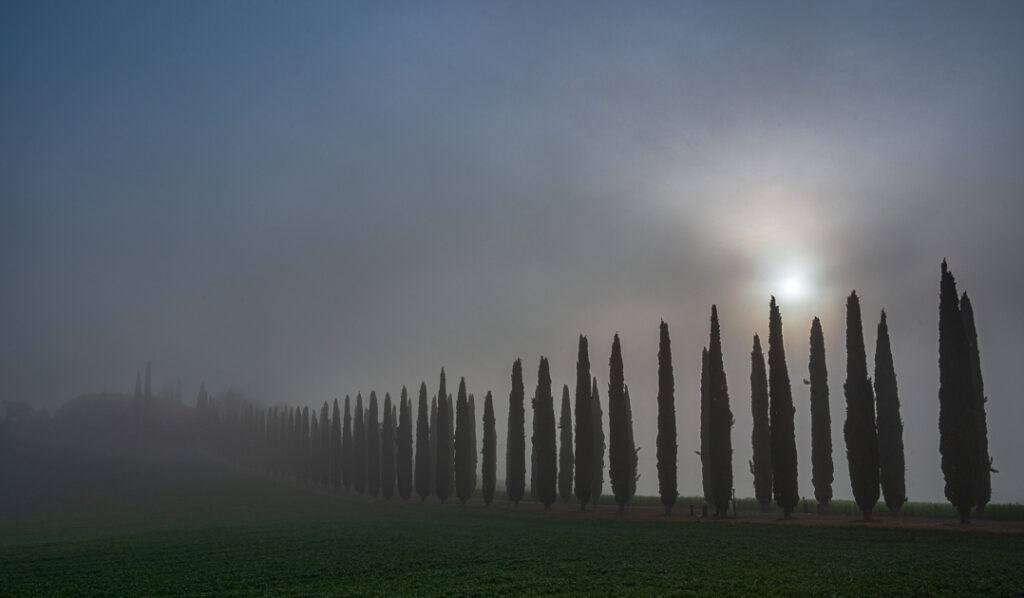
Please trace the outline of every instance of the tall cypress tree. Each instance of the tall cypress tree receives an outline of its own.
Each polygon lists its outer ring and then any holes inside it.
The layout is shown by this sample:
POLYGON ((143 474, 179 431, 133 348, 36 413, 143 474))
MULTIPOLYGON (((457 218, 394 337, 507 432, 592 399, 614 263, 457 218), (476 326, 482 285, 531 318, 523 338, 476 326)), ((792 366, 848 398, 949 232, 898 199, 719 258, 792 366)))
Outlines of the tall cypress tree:
POLYGON ((400 398, 398 420, 398 426, 396 432, 396 478, 398 494, 403 501, 408 499, 412 494, 413 478, 413 439, 411 406, 406 387, 403 386, 400 398))
POLYGON ((313 409, 310 415, 310 435, 311 451, 310 456, 311 460, 310 467, 310 476, 314 485, 319 485, 321 482, 321 472, 320 461, 321 457, 320 430, 319 420, 315 409, 313 409))
POLYGON ((677 463, 676 422, 674 392, 674 375, 672 363, 670 338, 667 324, 662 320, 660 324, 659 335, 658 370, 658 391, 657 400, 658 404, 657 427, 657 466, 661 501, 665 508, 665 514, 669 515, 678 495, 677 486, 677 463))
POLYGON ((590 382, 590 368, 587 338, 581 334, 579 339, 576 369, 575 416, 576 423, 574 477, 576 498, 580 503, 580 509, 585 510, 586 503, 590 502, 593 483, 594 433, 593 427, 594 423, 590 382))
POLYGON ((437 460, 438 442, 438 430, 437 426, 438 416, 438 406, 437 397, 435 394, 431 400, 431 404, 429 416, 429 437, 430 447, 429 456, 430 460, 429 467, 429 473, 430 494, 436 496, 437 460))
POLYGON ((905 476, 905 462, 903 440, 903 425, 901 420, 897 384, 885 311, 883 309, 878 327, 875 357, 875 392, 877 408, 877 424, 881 489, 886 504, 893 516, 899 516, 900 509, 906 501, 905 476))
POLYGON ((751 354, 751 405, 753 425, 752 438, 752 459, 749 464, 753 479, 756 499, 761 506, 762 512, 766 512, 772 499, 771 440, 769 416, 768 382, 764 357, 759 338, 755 333, 753 340, 753 346, 751 354))
POLYGON ((773 487, 776 502, 783 509, 785 518, 789 519, 793 510, 799 500, 797 469, 797 458, 794 423, 795 408, 793 403, 783 340, 781 315, 773 295, 770 302, 769 347, 768 351, 771 451, 773 487))
POLYGON ((864 344, 859 300, 854 290, 847 300, 847 332, 846 337, 847 359, 847 377, 844 387, 847 408, 844 429, 852 491, 858 507, 862 510, 865 519, 871 519, 871 512, 879 498, 879 449, 874 407, 874 398, 870 380, 867 374, 866 356, 864 344))
POLYGON ((708 355, 709 391, 711 398, 711 432, 712 494, 715 500, 716 514, 722 517, 727 516, 733 487, 731 432, 733 417, 730 406, 726 376, 723 359, 717 308, 712 305, 710 341, 708 355))
POLYGON ((454 456, 455 482, 456 496, 462 504, 466 503, 471 496, 473 488, 470 486, 472 470, 472 454, 469 409, 464 378, 461 378, 458 390, 456 409, 455 457, 454 456))
POLYGON ((345 491, 349 492, 355 482, 355 444, 351 405, 349 395, 345 395, 343 426, 340 433, 340 452, 337 457, 339 463, 335 467, 340 468, 341 476, 341 481, 344 486, 345 491))
POLYGON ((447 444, 448 450, 447 461, 448 459, 449 482, 448 482, 449 496, 455 489, 455 432, 456 428, 455 415, 455 400, 450 392, 446 402, 447 413, 449 422, 448 433, 449 438, 447 444))
POLYGON ((308 482, 311 476, 310 441, 310 415, 308 405, 302 408, 300 448, 301 456, 302 478, 304 482, 308 482))
POLYGON ((558 459, 556 445, 556 427, 548 359, 541 357, 538 372, 538 380, 533 405, 534 414, 532 443, 536 457, 535 469, 536 473, 536 487, 537 498, 548 509, 558 496, 556 492, 558 459))
POLYGON ((367 466, 367 487, 370 495, 376 497, 379 493, 381 481, 381 453, 380 428, 378 402, 375 391, 371 391, 369 402, 369 408, 366 414, 366 444, 367 466))
MULTIPOLYGON (((341 486, 342 467, 341 420, 337 398, 335 398, 332 411, 330 441, 330 474, 331 486, 336 490, 341 486)), ((346 490, 348 489, 348 485, 346 485, 346 490)))
MULTIPOLYGON (((331 418, 331 411, 327 401, 324 401, 321 409, 320 416, 321 425, 320 428, 321 439, 320 441, 323 453, 321 464, 322 469, 320 476, 322 485, 329 486, 332 484, 332 459, 338 457, 332 456, 332 442, 333 421, 331 418)), ((340 482, 340 471, 339 473, 339 484, 340 482)))
POLYGON ((479 465, 477 435, 477 423, 475 412, 475 397, 471 392, 468 396, 468 412, 470 425, 468 430, 470 439, 469 442, 470 448, 469 452, 470 458, 470 468, 469 483, 471 496, 475 491, 477 486, 477 473, 479 465))
POLYGON ((448 498, 450 491, 450 484, 452 472, 452 448, 450 444, 452 435, 450 431, 451 419, 448 412, 451 408, 446 389, 444 368, 441 369, 438 397, 437 422, 437 447, 435 471, 435 491, 442 504, 448 498))
POLYGON ((811 423, 812 463, 812 480, 816 502, 822 507, 826 507, 831 503, 834 472, 832 456, 831 423, 825 352, 822 328, 819 318, 815 317, 812 322, 810 337, 809 370, 811 423))
POLYGON ((638 465, 638 454, 641 448, 636 446, 634 432, 630 394, 628 385, 624 385, 624 390, 625 408, 627 416, 628 426, 627 446, 631 457, 629 463, 630 467, 629 476, 630 481, 629 490, 629 500, 636 495, 637 483, 640 477, 638 465))
POLYGON ((972 305, 966 291, 961 296, 960 307, 970 368, 971 406, 977 445, 976 447, 978 462, 975 472, 975 500, 977 515, 982 516, 991 496, 991 473, 997 472, 992 466, 994 461, 990 456, 988 448, 986 406, 987 398, 984 393, 984 386, 980 363, 980 354, 972 305))
POLYGON ((590 496, 591 504, 597 505, 603 492, 606 444, 602 418, 603 414, 600 402, 599 391, 596 377, 592 378, 591 400, 592 398, 593 436, 592 484, 590 496))
POLYGON ((959 512, 962 523, 968 523, 971 508, 977 503, 976 483, 979 476, 977 470, 981 460, 979 448, 977 420, 974 416, 974 394, 970 352, 954 278, 944 259, 941 268, 939 322, 939 355, 940 377, 939 400, 940 406, 939 421, 941 465, 945 480, 945 496, 959 512))
POLYGON ((490 505, 494 497, 496 482, 496 440, 495 417, 491 393, 489 390, 485 398, 483 421, 482 474, 482 493, 485 504, 490 505))
POLYGON ((511 379, 511 388, 509 400, 508 432, 506 450, 506 486, 508 497, 516 506, 523 497, 525 488, 525 413, 524 409, 525 393, 522 375, 521 359, 516 359, 513 364, 511 379))
POLYGON ((559 495, 563 503, 567 503, 572 496, 573 484, 573 449, 571 408, 568 385, 563 385, 562 401, 559 425, 560 436, 558 484, 559 495))
POLYGON ((709 360, 707 348, 705 346, 702 350, 702 361, 700 383, 700 449, 699 454, 701 461, 703 499, 708 504, 714 504, 712 476, 711 447, 711 413, 710 374, 708 370, 708 364, 709 360))
POLYGON ((609 447, 610 481, 620 513, 624 511, 624 507, 631 497, 631 492, 635 484, 633 462, 635 452, 631 440, 631 424, 625 389, 624 370, 619 337, 615 334, 612 346, 612 351, 609 364, 610 368, 608 409, 609 415, 609 447))
POLYGON ((383 421, 381 431, 380 470, 381 493, 384 499, 389 499, 394 495, 395 479, 396 452, 395 431, 392 403, 390 393, 385 394, 383 421))
POLYGON ((417 495, 424 501, 430 495, 431 449, 427 396, 427 390, 425 382, 421 382, 418 399, 415 468, 415 487, 417 495))
POLYGON ((363 494, 367 486, 367 455, 366 422, 361 393, 357 393, 356 405, 354 414, 353 431, 353 456, 352 461, 353 485, 357 493, 363 494))

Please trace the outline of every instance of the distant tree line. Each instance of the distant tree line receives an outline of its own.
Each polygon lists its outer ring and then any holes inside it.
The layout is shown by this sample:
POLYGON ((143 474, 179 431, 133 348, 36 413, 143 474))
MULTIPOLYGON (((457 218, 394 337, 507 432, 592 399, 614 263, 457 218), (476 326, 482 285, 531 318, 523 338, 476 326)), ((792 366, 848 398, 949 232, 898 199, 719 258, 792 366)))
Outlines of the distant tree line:
MULTIPOLYGON (((241 462, 290 479, 371 497, 448 501, 452 494, 464 504, 479 491, 485 505, 494 502, 498 480, 495 408, 490 390, 485 395, 482 419, 482 444, 478 444, 475 400, 461 377, 453 399, 442 367, 436 393, 429 402, 426 381, 420 383, 415 407, 404 386, 396 404, 387 392, 382 404, 373 390, 364 408, 363 394, 323 403, 320 410, 282 406, 268 408, 249 403, 237 411, 222 410, 201 384, 196 404, 197 429, 204 442, 241 462)), ((581 509, 599 502, 603 492, 605 465, 616 505, 621 513, 636 493, 638 453, 620 338, 613 336, 608 366, 607 443, 597 380, 591 370, 588 338, 579 335, 575 389, 563 384, 557 421, 548 359, 540 357, 532 401, 529 493, 546 507, 575 498, 581 509)), ((853 497, 867 519, 881 496, 894 517, 906 501, 903 429, 887 316, 883 309, 878 323, 873 380, 868 373, 859 297, 853 291, 846 300, 845 444, 853 497)), ((966 292, 958 298, 953 275, 942 262, 939 318, 940 414, 940 449, 946 496, 967 522, 972 508, 982 513, 991 496, 992 459, 989 455, 981 367, 972 306, 966 292)), ((767 365, 759 336, 754 334, 750 374, 753 455, 749 463, 756 499, 765 511, 773 499, 788 519, 800 503, 792 389, 786 361, 780 309, 773 296, 769 303, 767 365)), ((718 518, 734 510, 732 427, 734 422, 724 365, 718 309, 712 304, 708 344, 702 351, 700 386, 700 456, 704 499, 718 518)), ((828 379, 821 321, 816 316, 811 323, 807 383, 810 393, 812 486, 819 511, 831 503, 834 466, 828 379)), ((667 515, 677 500, 678 447, 673 366, 668 323, 659 325, 656 455, 659 495, 667 515)), ((514 506, 524 499, 527 489, 526 400, 522 361, 512 362, 505 449, 505 495, 514 506)), ((135 398, 138 414, 144 414, 151 389, 148 363, 145 378, 137 376, 135 398)))

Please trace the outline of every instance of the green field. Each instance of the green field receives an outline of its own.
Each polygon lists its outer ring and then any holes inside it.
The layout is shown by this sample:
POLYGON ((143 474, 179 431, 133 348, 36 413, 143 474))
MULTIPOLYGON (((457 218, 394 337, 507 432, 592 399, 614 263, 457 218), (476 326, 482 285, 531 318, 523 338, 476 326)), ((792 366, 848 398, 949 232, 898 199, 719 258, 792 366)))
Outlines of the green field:
MULTIPOLYGON (((556 510, 389 502, 342 497, 280 483, 243 471, 211 463, 158 474, 141 461, 134 466, 113 468, 87 496, 53 495, 49 501, 6 500, 7 516, 0 523, 0 594, 5 596, 216 595, 220 596, 569 595, 966 595, 1007 596, 1024 594, 1024 535, 935 529, 894 529, 862 524, 811 526, 638 517, 556 510)), ((26 492, 25 472, 9 466, 4 472, 26 492)), ((61 483, 47 477, 54 490, 61 483)))

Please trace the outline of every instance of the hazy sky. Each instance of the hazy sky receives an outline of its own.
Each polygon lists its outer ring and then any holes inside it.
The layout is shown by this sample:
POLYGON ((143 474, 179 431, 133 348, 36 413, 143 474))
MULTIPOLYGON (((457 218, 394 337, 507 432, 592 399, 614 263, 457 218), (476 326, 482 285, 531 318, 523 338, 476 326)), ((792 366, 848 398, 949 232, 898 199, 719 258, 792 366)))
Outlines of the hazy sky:
POLYGON ((844 306, 852 288, 861 296, 871 360, 879 311, 887 309, 903 412, 910 500, 943 499, 938 457, 937 306, 940 262, 944 256, 975 307, 986 387, 995 501, 1024 501, 1024 416, 1018 375, 1024 359, 1024 240, 1024 3, 822 3, 498 3, 2 2, 0 8, 0 376, 3 400, 23 399, 52 408, 82 391, 131 391, 136 371, 153 361, 155 389, 180 379, 190 402, 202 379, 213 391, 232 387, 267 403, 312 404, 350 393, 435 387, 440 366, 478 396, 494 390, 503 448, 511 363, 522 356, 531 394, 539 355, 550 357, 555 384, 574 383, 576 335, 587 334, 603 401, 607 400, 607 366, 612 334, 621 333, 641 461, 640 493, 656 493, 654 456, 657 332, 660 317, 671 327, 676 377, 681 493, 699 493, 699 370, 712 302, 719 306, 733 413, 734 468, 738 495, 751 495, 749 354, 754 331, 766 340, 769 294, 779 295, 796 409, 801 494, 811 495, 808 392, 805 385, 810 320, 822 317, 829 366, 837 497, 850 497, 844 442, 844 306))

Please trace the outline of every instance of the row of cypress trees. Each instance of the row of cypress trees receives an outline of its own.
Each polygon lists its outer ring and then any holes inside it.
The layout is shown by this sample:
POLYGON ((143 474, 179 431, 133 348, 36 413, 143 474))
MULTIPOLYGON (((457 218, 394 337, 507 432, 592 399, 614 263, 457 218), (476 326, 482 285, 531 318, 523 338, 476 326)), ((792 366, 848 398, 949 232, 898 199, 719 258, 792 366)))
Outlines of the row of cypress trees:
MULTIPOLYGON (((453 401, 442 367, 437 393, 428 406, 426 383, 420 385, 414 443, 411 401, 404 387, 397 406, 386 393, 382 409, 373 391, 364 410, 362 395, 356 395, 354 415, 346 395, 342 417, 338 401, 322 407, 319 417, 305 409, 261 409, 249 405, 236 423, 246 458, 272 471, 332 487, 391 498, 396 491, 401 498, 435 496, 444 503, 453 493, 464 504, 477 489, 477 471, 481 471, 483 500, 488 504, 495 498, 497 445, 492 393, 486 395, 483 417, 483 447, 477 446, 475 402, 462 378, 453 401)), ((858 506, 868 518, 881 494, 894 516, 905 502, 905 466, 899 400, 886 314, 883 309, 878 327, 873 380, 868 375, 859 298, 855 291, 847 298, 846 329, 847 375, 844 387, 846 410, 844 432, 851 485, 858 506)), ((940 444, 947 496, 966 522, 971 507, 982 511, 991 493, 983 388, 973 311, 966 293, 958 299, 952 275, 943 261, 940 300, 940 444)), ((574 406, 568 385, 563 386, 557 424, 548 360, 541 356, 532 404, 531 493, 546 506, 575 497, 582 510, 600 500, 604 482, 605 442, 597 381, 591 372, 588 339, 579 335, 574 406)), ((752 473, 756 499, 765 511, 773 498, 788 518, 799 502, 793 401, 783 342, 781 313, 774 297, 770 300, 767 368, 759 336, 755 334, 751 353, 752 473)), ((733 493, 731 429, 734 423, 725 372, 717 307, 712 305, 708 346, 702 351, 700 455, 705 499, 718 516, 726 516, 733 493)), ((609 362, 607 455, 610 486, 620 512, 636 492, 638 455, 619 336, 614 335, 609 362)), ((812 482, 817 503, 824 508, 831 502, 833 475, 829 390, 821 321, 814 317, 810 333, 809 384, 810 388, 812 482)), ((678 497, 674 381, 668 325, 662 320, 659 330, 656 456, 660 499, 668 515, 678 497)), ((518 505, 526 491, 525 391, 521 359, 513 362, 509 403, 505 482, 508 499, 518 505)), ((200 419, 209 420, 213 403, 202 388, 197 403, 200 419)))

